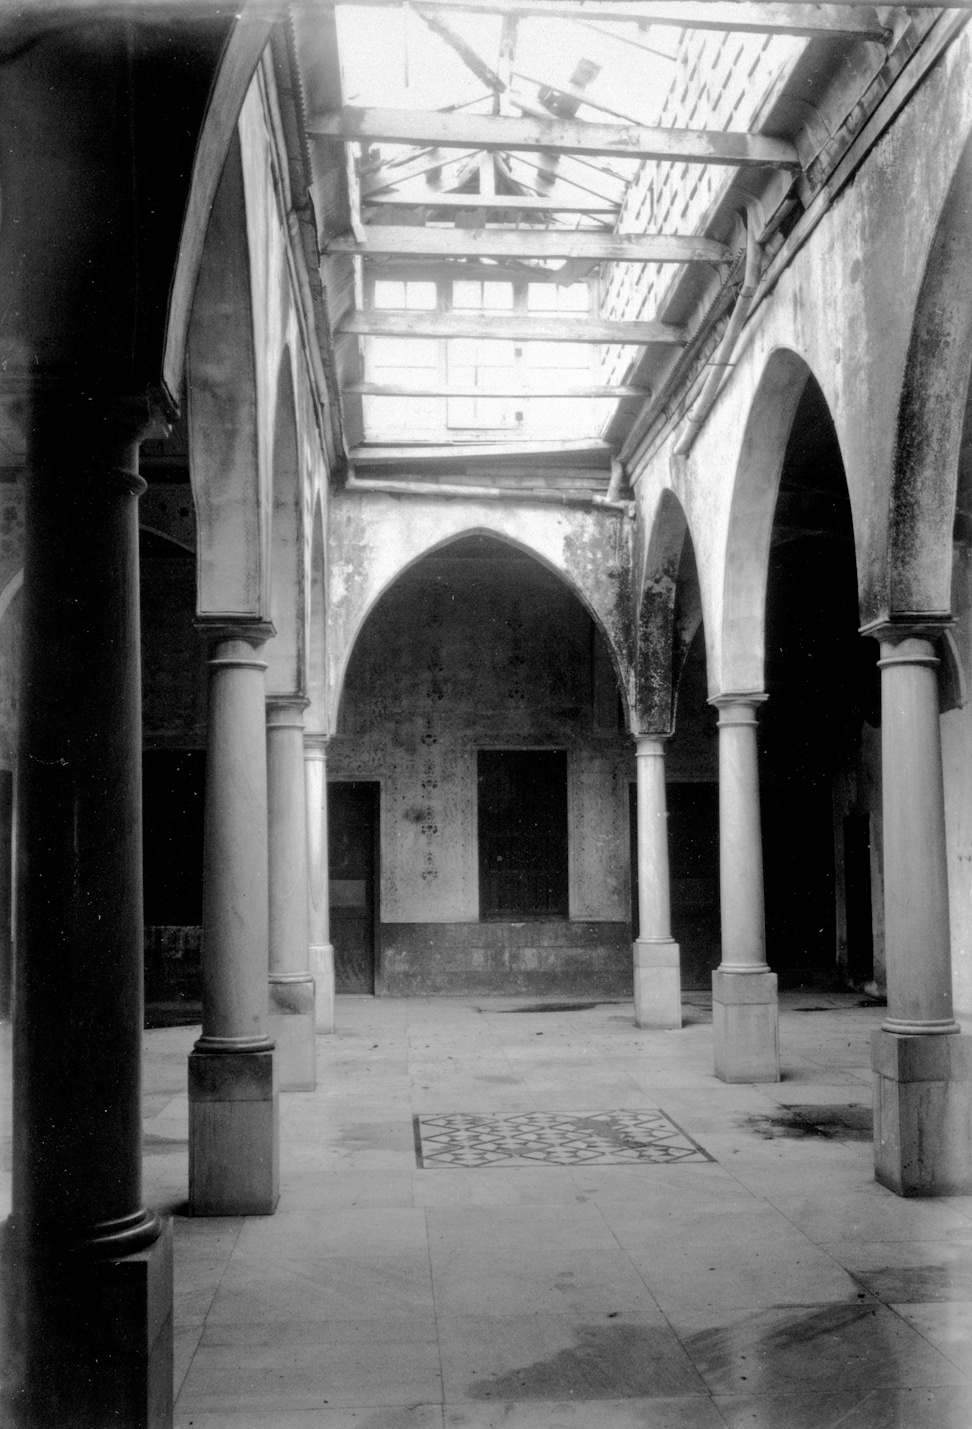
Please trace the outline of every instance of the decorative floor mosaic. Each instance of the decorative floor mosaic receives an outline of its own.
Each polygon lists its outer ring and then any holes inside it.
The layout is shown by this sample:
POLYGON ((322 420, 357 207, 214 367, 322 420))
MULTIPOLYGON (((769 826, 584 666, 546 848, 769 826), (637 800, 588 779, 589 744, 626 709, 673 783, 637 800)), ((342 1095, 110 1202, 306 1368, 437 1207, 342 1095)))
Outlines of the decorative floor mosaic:
POLYGON ((533 1165, 607 1165, 641 1163, 706 1162, 714 1159, 659 1109, 576 1114, 534 1112, 498 1115, 480 1114, 419 1115, 414 1117, 416 1160, 421 1169, 533 1165))

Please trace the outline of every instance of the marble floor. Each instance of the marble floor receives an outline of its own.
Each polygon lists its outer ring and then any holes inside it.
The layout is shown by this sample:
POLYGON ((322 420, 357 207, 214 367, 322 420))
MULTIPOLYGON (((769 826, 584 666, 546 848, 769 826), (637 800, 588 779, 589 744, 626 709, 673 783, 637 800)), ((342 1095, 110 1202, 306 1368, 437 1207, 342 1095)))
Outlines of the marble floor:
POLYGON ((639 1031, 625 1003, 531 1011, 523 1000, 338 1000, 338 1033, 318 1040, 319 1090, 282 1096, 281 1201, 273 1218, 193 1220, 186 1215, 186 1057, 197 1029, 168 1027, 145 1033, 146 1199, 175 1213, 177 1429, 675 1429, 968 1429, 972 1422, 972 1197, 903 1202, 874 1183, 868 1131, 868 1036, 882 1014, 852 997, 789 994, 781 1006, 782 1082, 771 1086, 724 1086, 712 1076, 711 1024, 704 997, 693 998, 681 1032, 639 1031), (417 1157, 415 1117, 443 1133, 476 1118, 515 1118, 517 1127, 541 1125, 554 1155, 476 1165, 417 1157), (582 1125, 638 1138, 654 1119, 600 1115, 660 1111, 705 1157, 557 1163, 556 1128, 582 1125))

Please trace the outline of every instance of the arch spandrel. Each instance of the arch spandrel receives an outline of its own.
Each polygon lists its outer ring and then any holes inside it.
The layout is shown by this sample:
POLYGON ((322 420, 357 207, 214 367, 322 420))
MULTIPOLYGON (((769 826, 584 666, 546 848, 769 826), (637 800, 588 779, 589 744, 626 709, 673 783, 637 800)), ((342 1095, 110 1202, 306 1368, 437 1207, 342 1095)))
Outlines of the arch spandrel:
POLYGON ((814 375, 805 360, 793 350, 781 348, 769 355, 750 406, 735 473, 725 550, 718 692, 762 691, 764 684, 766 592, 771 534, 786 449, 797 408, 808 380, 814 375))
POLYGON ((290 352, 286 347, 282 354, 278 372, 272 443, 272 487, 270 543, 270 613, 276 636, 266 646, 268 694, 303 694, 306 680, 304 598, 304 525, 302 517, 304 484, 301 478, 297 416, 290 352))
POLYGON ((952 544, 961 450, 972 364, 972 135, 967 139, 942 208, 928 253, 911 331, 895 436, 885 608, 878 607, 874 617, 906 617, 912 614, 947 615, 951 607, 952 544))
POLYGON ((559 577, 586 608, 607 641, 628 717, 634 706, 634 617, 630 590, 631 524, 618 515, 553 508, 536 508, 486 501, 443 502, 435 499, 341 493, 330 501, 327 553, 327 607, 329 611, 327 665, 329 727, 334 729, 347 666, 356 640, 370 612, 386 590, 418 560, 464 536, 485 535, 504 541, 536 559, 559 577))
POLYGON ((197 519, 197 609, 202 618, 266 619, 268 611, 263 533, 264 505, 257 414, 256 369, 246 208, 239 136, 234 132, 211 214, 189 326, 187 353, 188 424, 191 480, 197 519))
POLYGON ((327 696, 327 644, 326 570, 324 539, 323 504, 319 494, 313 504, 310 522, 310 539, 308 543, 306 650, 307 687, 306 693, 310 703, 305 718, 307 729, 322 733, 329 732, 327 696))

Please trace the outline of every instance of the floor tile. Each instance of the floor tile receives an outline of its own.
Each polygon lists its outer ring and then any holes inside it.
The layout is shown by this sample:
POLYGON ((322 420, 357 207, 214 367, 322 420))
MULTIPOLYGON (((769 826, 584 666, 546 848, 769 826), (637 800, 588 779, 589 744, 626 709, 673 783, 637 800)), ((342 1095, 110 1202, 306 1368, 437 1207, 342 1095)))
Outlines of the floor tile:
POLYGON ((789 1388, 812 1392, 864 1391, 880 1387, 969 1385, 960 1370, 887 1307, 866 1301, 850 1304, 811 1305, 725 1313, 703 1328, 691 1328, 705 1318, 702 1313, 673 1323, 687 1351, 714 1394, 778 1394, 789 1388))
POLYGON ((667 1324, 626 1313, 581 1317, 558 1315, 450 1316, 440 1327, 445 1402, 460 1400, 545 1401, 668 1397, 703 1394, 706 1390, 692 1363, 667 1324))

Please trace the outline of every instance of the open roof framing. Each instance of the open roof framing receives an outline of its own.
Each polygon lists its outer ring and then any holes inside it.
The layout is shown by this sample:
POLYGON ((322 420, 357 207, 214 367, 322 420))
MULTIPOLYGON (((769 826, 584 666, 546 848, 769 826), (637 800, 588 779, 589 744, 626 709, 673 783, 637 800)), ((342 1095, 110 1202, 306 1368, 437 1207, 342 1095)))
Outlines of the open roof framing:
MULTIPOLYGON (((585 4, 567 0, 417 0, 415 11, 514 15, 518 17, 581 20, 615 23, 664 25, 690 28, 813 37, 822 33, 880 40, 888 32, 877 17, 875 7, 860 4, 858 0, 837 0, 828 4, 763 4, 740 0, 645 0, 588 0, 585 4), (730 14, 711 14, 714 4, 730 14)), ((402 0, 353 0, 360 5, 401 8, 402 0)), ((902 7, 907 0, 891 0, 893 5, 902 7)), ((920 5, 932 7, 932 0, 919 0, 920 5)), ((332 6, 342 0, 321 0, 332 6)))
MULTIPOLYGON (((679 29, 676 45, 691 44, 691 30, 747 34, 760 53, 760 36, 892 45, 901 27, 894 10, 972 8, 972 0, 864 5, 845 0, 824 4, 751 3, 747 0, 414 0, 346 0, 415 16, 403 44, 443 41, 486 89, 475 94, 468 75, 451 90, 417 85, 412 109, 406 60, 404 91, 377 86, 359 74, 348 106, 335 91, 311 101, 306 130, 322 163, 342 145, 357 174, 353 233, 321 235, 321 251, 338 262, 355 259, 362 310, 347 311, 334 327, 350 354, 352 337, 441 340, 437 368, 412 376, 403 346, 401 363, 365 343, 342 374, 342 390, 361 424, 361 398, 418 403, 427 414, 427 399, 551 399, 600 402, 644 398, 647 383, 626 375, 635 359, 620 354, 617 384, 606 383, 598 366, 544 373, 542 368, 499 376, 493 341, 617 345, 657 365, 669 361, 689 340, 682 312, 663 302, 618 319, 595 316, 600 299, 590 286, 592 313, 477 310, 452 310, 451 284, 459 280, 583 283, 602 263, 685 265, 682 284, 705 283, 704 268, 717 264, 724 279, 736 249, 707 235, 728 236, 731 222, 677 233, 615 233, 626 193, 642 162, 749 170, 738 182, 755 193, 771 183, 778 200, 803 179, 795 134, 750 115, 744 105, 734 128, 698 127, 694 109, 682 109, 679 127, 667 126, 652 102, 639 122, 640 94, 628 73, 619 87, 589 85, 609 59, 584 47, 573 74, 562 63, 546 79, 547 54, 518 22, 525 20, 574 21, 578 36, 591 28, 610 38, 644 41, 656 25, 679 29), (378 278, 444 282, 436 310, 375 307, 371 280, 378 278), (449 339, 487 340, 481 357, 454 356, 449 339), (495 31, 462 24, 463 16, 503 16, 497 50, 495 31), (488 381, 463 369, 468 363, 490 367, 488 381), (593 108, 597 122, 576 117, 593 108), (451 94, 458 102, 438 107, 451 94)), ((443 413, 415 420, 430 437, 417 439, 415 460, 449 432, 450 417, 443 413)), ((380 404, 366 421, 382 424, 400 452, 397 418, 377 417, 380 404)), ((469 418, 470 428, 492 427, 489 407, 469 418)), ((830 53, 812 44, 791 52, 830 53)), ((660 209, 655 228, 671 226, 660 209)), ((324 8, 342 0, 312 0, 324 8)))

